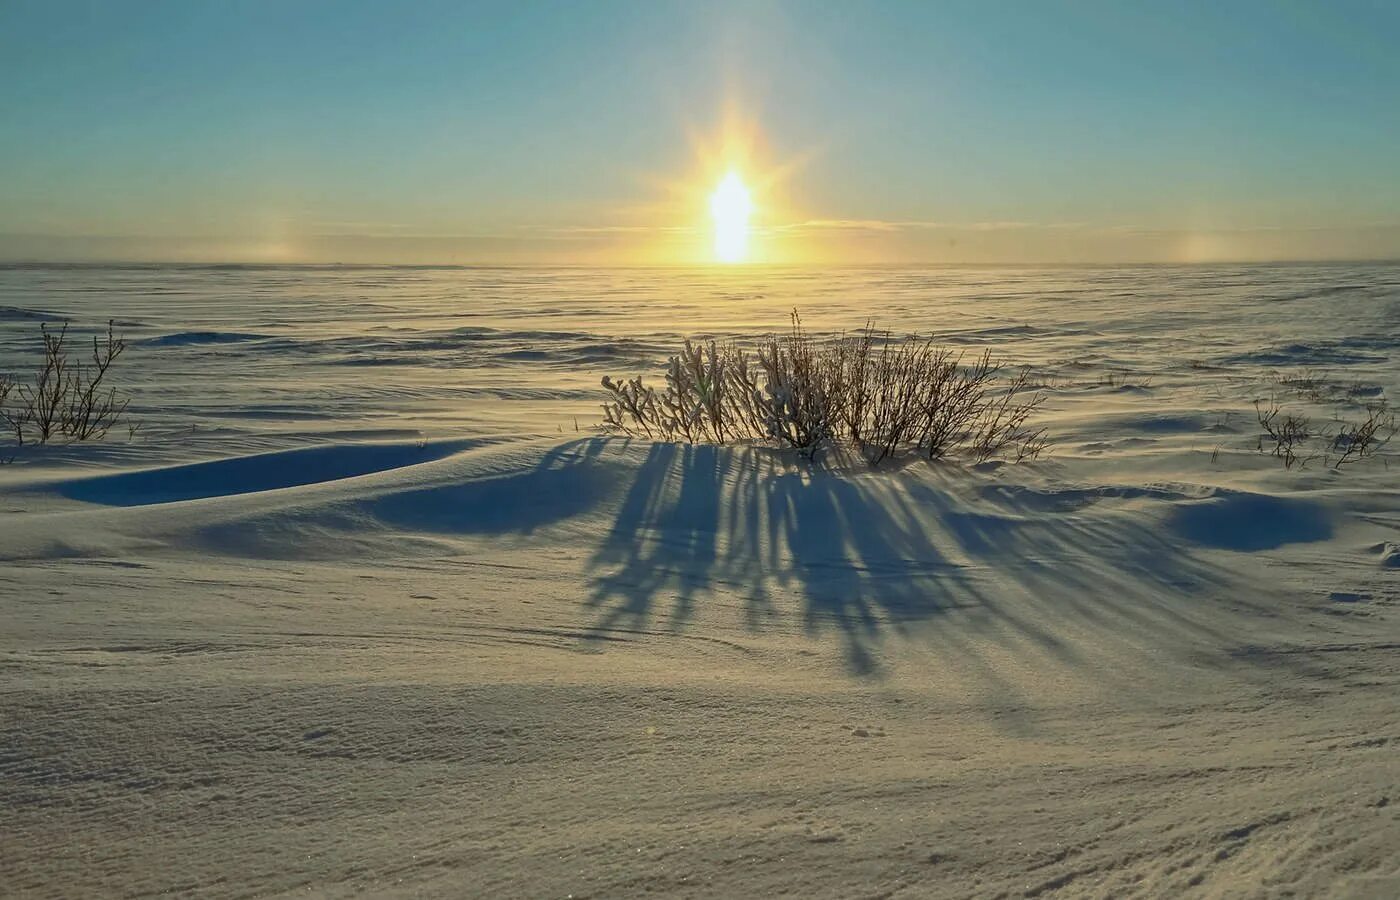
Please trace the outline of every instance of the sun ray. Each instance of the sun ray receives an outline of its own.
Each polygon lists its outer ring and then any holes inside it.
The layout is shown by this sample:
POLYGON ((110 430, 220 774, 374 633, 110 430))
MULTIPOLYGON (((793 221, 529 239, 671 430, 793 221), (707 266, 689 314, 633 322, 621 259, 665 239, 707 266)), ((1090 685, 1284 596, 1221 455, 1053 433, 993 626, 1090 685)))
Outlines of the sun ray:
POLYGON ((755 115, 744 115, 738 104, 726 105, 719 121, 704 126, 693 120, 683 123, 689 146, 689 165, 682 170, 656 171, 635 175, 654 199, 628 210, 633 219, 654 222, 658 237, 635 250, 633 255, 659 261, 694 263, 770 263, 791 261, 802 256, 802 244, 783 232, 780 223, 802 219, 806 214, 789 197, 789 180, 821 150, 817 149, 779 156, 768 143, 755 115))

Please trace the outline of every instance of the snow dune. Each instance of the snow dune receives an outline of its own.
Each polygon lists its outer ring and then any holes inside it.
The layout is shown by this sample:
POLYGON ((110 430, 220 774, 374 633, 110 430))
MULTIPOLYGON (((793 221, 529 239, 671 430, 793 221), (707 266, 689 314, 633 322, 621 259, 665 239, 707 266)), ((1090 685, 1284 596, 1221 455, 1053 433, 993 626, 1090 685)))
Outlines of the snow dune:
POLYGON ((410 445, 357 444, 313 447, 214 460, 206 462, 68 480, 57 486, 57 492, 68 498, 105 505, 128 506, 153 504, 281 489, 360 476, 434 460, 476 443, 471 441, 439 441, 432 444, 410 445))

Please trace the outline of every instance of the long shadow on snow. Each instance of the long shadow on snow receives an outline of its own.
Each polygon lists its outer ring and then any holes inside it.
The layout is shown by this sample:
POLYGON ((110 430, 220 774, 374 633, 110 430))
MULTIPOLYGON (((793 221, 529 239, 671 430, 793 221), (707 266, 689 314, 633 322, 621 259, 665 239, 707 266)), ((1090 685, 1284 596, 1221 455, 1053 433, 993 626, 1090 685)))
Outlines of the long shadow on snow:
MULTIPOLYGON (((879 675, 880 644, 891 634, 908 634, 916 624, 959 611, 958 627, 920 630, 919 637, 994 687, 1005 679, 984 651, 988 641, 1024 655, 1037 652, 1067 664, 1081 663, 1079 647, 1104 642, 1178 640, 1222 646, 1235 640, 1210 612, 1227 580, 1145 519, 1099 503, 1117 496, 1111 492, 983 489, 965 471, 921 464, 907 472, 840 474, 787 464, 775 455, 756 449, 654 444, 638 468, 614 522, 589 566, 595 577, 589 604, 598 612, 590 633, 601 639, 616 631, 684 630, 701 598, 735 606, 749 632, 786 627, 779 599, 799 596, 801 626, 811 636, 835 631, 852 675, 879 675)), ((1188 498, 1163 492, 1166 501, 1188 498)))

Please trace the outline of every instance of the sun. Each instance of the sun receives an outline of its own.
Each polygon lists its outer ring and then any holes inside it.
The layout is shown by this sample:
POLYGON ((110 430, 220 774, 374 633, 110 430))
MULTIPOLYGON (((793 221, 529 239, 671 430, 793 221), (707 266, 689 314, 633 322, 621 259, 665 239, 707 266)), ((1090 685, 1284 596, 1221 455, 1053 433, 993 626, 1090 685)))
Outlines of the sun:
POLYGON ((746 258, 749 233, 749 217, 754 209, 749 192, 736 172, 731 170, 721 181, 710 197, 710 207, 715 229, 715 255, 718 261, 725 263, 740 263, 746 258))

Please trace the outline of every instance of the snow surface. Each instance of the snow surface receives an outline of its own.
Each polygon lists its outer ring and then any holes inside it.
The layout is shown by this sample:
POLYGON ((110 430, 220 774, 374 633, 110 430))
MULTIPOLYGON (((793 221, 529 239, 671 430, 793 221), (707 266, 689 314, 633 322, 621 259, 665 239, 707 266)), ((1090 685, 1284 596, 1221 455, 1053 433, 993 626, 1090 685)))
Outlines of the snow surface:
POLYGON ((96 444, 20 449, 0 475, 0 894, 42 896, 251 895, 622 896, 1172 896, 1400 896, 1400 457, 1290 471, 1258 451, 1252 399, 1270 395, 1317 418, 1400 392, 1400 266, 1337 265, 1170 268, 723 270, 23 267, 0 268, 0 369, 19 369, 46 318, 91 328, 112 317, 133 344, 121 366, 139 428, 96 444), (1047 386, 1052 455, 1034 464, 971 467, 916 462, 875 472, 835 459, 818 468, 765 448, 654 444, 596 435, 599 377, 656 371, 682 335, 751 336, 783 326, 794 305, 814 332, 856 328, 868 318, 1034 366, 1047 386), (1325 371, 1330 388, 1301 393, 1278 380, 1305 367, 1325 371))

